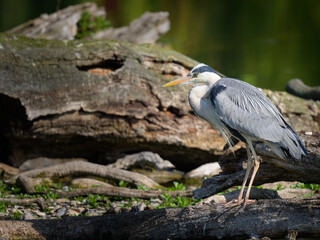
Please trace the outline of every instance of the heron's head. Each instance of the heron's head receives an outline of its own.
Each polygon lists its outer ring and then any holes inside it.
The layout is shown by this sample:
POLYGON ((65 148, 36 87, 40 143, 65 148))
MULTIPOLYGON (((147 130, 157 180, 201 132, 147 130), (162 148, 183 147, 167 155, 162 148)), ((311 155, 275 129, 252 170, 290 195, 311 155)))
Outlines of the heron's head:
POLYGON ((174 86, 172 85, 183 84, 205 84, 211 87, 213 84, 224 76, 213 69, 207 65, 206 65, 202 63, 194 67, 185 77, 179 78, 164 85, 163 86, 163 87, 174 86))

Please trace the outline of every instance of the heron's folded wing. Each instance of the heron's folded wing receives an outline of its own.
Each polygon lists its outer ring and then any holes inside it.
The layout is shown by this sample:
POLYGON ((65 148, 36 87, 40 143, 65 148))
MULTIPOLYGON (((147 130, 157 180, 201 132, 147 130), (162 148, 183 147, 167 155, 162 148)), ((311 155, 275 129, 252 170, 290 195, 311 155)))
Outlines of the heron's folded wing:
POLYGON ((211 100, 215 107, 219 117, 228 127, 233 129, 243 135, 252 136, 250 137, 266 140, 273 142, 277 142, 281 141, 283 129, 286 127, 279 112, 267 97, 259 90, 251 85, 236 79, 223 78, 214 85, 211 90, 211 100))

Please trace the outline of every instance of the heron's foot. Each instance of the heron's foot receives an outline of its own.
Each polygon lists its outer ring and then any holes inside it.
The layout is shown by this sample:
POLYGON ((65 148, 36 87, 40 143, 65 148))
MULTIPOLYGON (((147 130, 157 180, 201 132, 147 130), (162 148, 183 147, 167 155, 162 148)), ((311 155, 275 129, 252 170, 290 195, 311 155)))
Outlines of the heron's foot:
POLYGON ((225 204, 225 207, 233 207, 238 206, 242 204, 243 204, 242 208, 240 209, 244 209, 247 204, 248 203, 252 203, 256 201, 257 200, 247 199, 247 201, 244 201, 244 199, 234 199, 230 201, 225 204))
POLYGON ((243 205, 235 212, 235 216, 237 216, 242 212, 245 210, 247 203, 251 203, 256 202, 256 200, 252 200, 248 199, 247 201, 244 201, 243 205))
POLYGON ((230 201, 225 204, 225 207, 233 207, 241 205, 244 201, 243 199, 238 200, 240 199, 234 199, 230 201))

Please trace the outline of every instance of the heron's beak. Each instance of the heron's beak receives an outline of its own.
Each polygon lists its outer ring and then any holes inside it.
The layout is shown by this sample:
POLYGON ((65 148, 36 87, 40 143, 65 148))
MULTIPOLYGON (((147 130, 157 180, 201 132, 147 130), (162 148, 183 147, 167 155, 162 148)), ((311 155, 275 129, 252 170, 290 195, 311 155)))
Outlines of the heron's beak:
POLYGON ((162 86, 165 87, 171 86, 184 83, 188 83, 188 82, 192 81, 192 77, 191 76, 187 76, 185 77, 179 78, 168 83, 162 86))

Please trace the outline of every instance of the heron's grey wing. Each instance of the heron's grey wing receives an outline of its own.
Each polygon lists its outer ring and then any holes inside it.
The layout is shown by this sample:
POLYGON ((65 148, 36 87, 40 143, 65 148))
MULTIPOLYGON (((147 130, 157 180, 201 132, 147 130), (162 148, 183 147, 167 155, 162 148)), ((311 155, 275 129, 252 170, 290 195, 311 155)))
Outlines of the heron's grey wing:
POLYGON ((306 155, 307 152, 297 134, 284 119, 280 113, 267 97, 259 90, 253 86, 239 80, 227 78, 224 78, 216 82, 212 88, 210 93, 210 97, 219 118, 227 127, 232 135, 245 142, 247 137, 251 137, 251 141, 257 141, 261 140, 266 142, 276 154, 282 157, 293 157, 300 160, 302 154, 306 155))
POLYGON ((215 107, 219 117, 227 126, 233 135, 243 140, 238 134, 250 136, 258 140, 266 140, 272 142, 280 142, 282 139, 281 132, 286 126, 282 119, 281 115, 268 98, 259 90, 253 86, 239 80, 227 78, 223 78, 214 85, 211 90, 211 100, 215 107))

